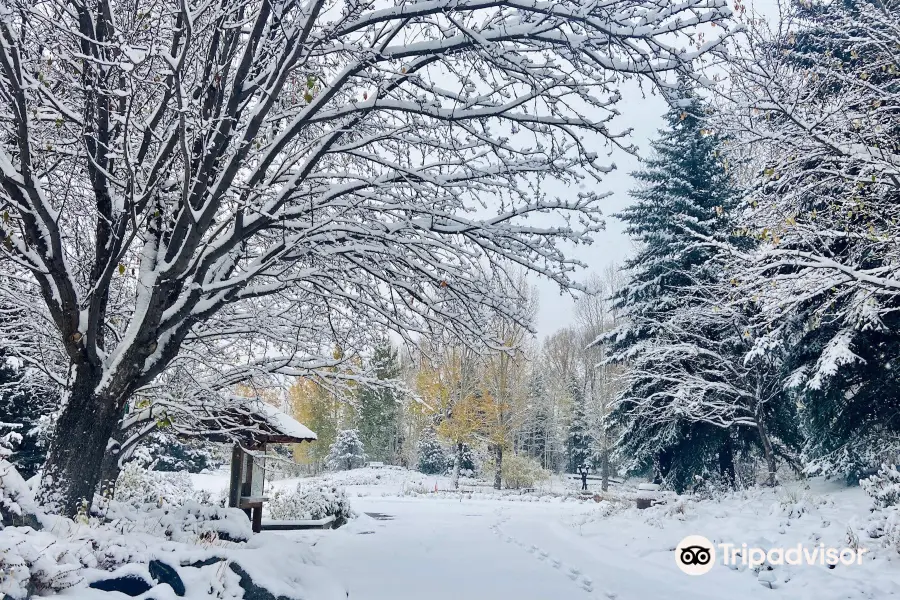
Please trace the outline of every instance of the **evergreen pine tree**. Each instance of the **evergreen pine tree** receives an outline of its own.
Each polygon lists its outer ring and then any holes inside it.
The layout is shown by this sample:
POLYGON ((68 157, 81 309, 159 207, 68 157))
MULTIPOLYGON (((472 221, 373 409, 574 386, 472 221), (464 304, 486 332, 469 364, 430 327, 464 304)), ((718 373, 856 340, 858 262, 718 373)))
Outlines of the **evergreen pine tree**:
POLYGON ((360 439, 358 430, 354 429, 347 429, 338 431, 336 441, 330 446, 326 461, 326 467, 333 471, 348 470, 363 467, 367 459, 363 445, 360 439))
MULTIPOLYGON (((395 388, 362 385, 359 390, 358 396, 359 415, 358 428, 367 454, 371 460, 389 463, 397 463, 401 442, 401 419, 402 415, 399 394, 395 388)), ((400 374, 400 366, 396 349, 385 339, 376 346, 372 359, 372 365, 377 379, 384 381, 396 380, 400 374)))
POLYGON ((568 472, 573 473, 578 472, 579 468, 593 466, 593 454, 591 449, 593 445, 583 391, 574 379, 570 384, 570 388, 572 399, 572 413, 567 435, 568 466, 568 472))
POLYGON ((440 474, 445 472, 448 467, 448 458, 445 450, 438 440, 436 432, 433 428, 429 427, 423 431, 418 444, 418 471, 425 474, 440 474))
POLYGON ((201 439, 182 439, 166 429, 161 429, 149 435, 143 446, 136 451, 136 456, 142 459, 144 466, 151 466, 156 471, 185 471, 191 473, 199 473, 207 469, 214 469, 222 464, 222 460, 216 453, 215 444, 201 439))
POLYGON ((518 446, 523 453, 539 461, 544 469, 550 469, 551 430, 553 418, 551 405, 547 397, 547 391, 543 374, 537 369, 529 380, 527 388, 527 410, 526 419, 520 434, 521 439, 518 446))
POLYGON ((734 224, 728 216, 737 205, 738 197, 721 156, 721 140, 707 130, 704 103, 687 89, 680 107, 670 109, 665 117, 667 126, 652 143, 653 153, 640 171, 632 174, 640 186, 630 194, 636 201, 618 216, 626 222, 626 232, 641 245, 635 256, 625 263, 626 283, 613 299, 626 318, 626 323, 602 338, 611 347, 610 361, 632 364, 642 360, 640 368, 632 370, 609 421, 620 434, 616 450, 624 466, 633 471, 654 471, 654 476, 682 490, 698 476, 717 472, 729 478, 734 472, 735 445, 742 446, 741 433, 710 423, 672 415, 668 418, 647 418, 648 413, 664 414, 675 394, 665 372, 672 366, 662 361, 655 363, 653 349, 667 342, 660 324, 697 301, 683 290, 705 282, 714 283, 721 275, 719 267, 713 264, 715 250, 697 243, 696 234, 731 244, 734 224))

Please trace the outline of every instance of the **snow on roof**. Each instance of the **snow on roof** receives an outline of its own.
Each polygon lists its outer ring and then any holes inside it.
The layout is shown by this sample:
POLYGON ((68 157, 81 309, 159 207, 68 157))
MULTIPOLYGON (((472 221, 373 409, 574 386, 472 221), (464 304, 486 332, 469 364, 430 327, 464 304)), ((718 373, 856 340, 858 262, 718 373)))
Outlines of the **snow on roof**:
POLYGON ((282 435, 300 440, 316 440, 318 435, 290 416, 270 405, 263 402, 259 402, 260 413, 271 427, 278 433, 282 435))

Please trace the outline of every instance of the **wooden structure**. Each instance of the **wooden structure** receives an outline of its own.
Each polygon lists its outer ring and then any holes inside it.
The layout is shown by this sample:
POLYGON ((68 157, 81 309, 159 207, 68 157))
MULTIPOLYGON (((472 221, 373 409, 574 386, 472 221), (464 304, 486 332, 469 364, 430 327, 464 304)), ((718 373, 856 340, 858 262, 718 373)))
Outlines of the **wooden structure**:
POLYGON ((265 479, 265 457, 266 445, 270 443, 283 443, 292 444, 317 440, 316 434, 289 416, 268 405, 262 404, 248 415, 253 422, 252 434, 234 444, 232 452, 228 506, 243 509, 251 520, 253 531, 258 533, 262 528, 262 507, 267 498, 263 496, 265 479))

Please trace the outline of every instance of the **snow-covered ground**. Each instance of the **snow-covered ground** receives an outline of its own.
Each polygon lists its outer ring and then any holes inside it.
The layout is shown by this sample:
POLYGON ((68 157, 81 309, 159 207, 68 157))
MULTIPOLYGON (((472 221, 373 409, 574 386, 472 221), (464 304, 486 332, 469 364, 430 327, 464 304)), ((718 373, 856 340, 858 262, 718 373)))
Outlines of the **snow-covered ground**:
MULTIPOLYGON (((618 490, 599 503, 574 500, 575 481, 557 480, 547 489, 529 494, 495 494, 489 489, 466 480, 463 494, 451 493, 448 479, 389 469, 363 469, 325 476, 327 481, 345 485, 353 507, 361 516, 339 530, 278 533, 310 545, 319 562, 336 573, 357 600, 410 600, 426 597, 432 600, 496 600, 503 597, 518 600, 594 599, 645 600, 660 598, 679 600, 778 598, 797 600, 877 599, 900 596, 900 556, 892 549, 881 549, 863 533, 870 503, 861 490, 818 481, 785 485, 775 490, 753 490, 710 502, 684 498, 640 512, 627 495, 618 490), (860 539, 859 546, 871 547, 860 565, 817 565, 777 566, 761 576, 754 570, 717 564, 708 574, 692 577, 681 572, 675 562, 675 546, 689 534, 702 535, 714 542, 764 547, 847 547, 849 532, 860 539)), ((225 482, 217 475, 196 475, 194 484, 216 493, 225 482)), ((273 487, 296 486, 297 479, 274 482, 273 487)))

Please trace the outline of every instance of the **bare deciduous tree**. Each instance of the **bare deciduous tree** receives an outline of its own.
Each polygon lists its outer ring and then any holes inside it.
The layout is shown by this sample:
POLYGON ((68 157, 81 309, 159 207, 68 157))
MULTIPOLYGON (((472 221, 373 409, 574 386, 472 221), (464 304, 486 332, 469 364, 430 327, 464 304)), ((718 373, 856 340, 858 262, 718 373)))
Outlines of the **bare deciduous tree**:
MULTIPOLYGON (((585 192, 566 199, 546 197, 542 182, 551 178, 572 184, 586 176, 599 180, 608 169, 593 150, 598 143, 628 147, 608 126, 620 97, 617 80, 623 75, 643 75, 660 83, 661 73, 685 66, 720 40, 685 52, 686 37, 697 24, 725 21, 725 0, 570 2, 470 0, 413 1, 384 6, 353 0, 161 0, 9 0, 0 11, 0 239, 12 264, 3 277, 21 281, 44 324, 52 324, 64 361, 56 376, 68 389, 43 473, 41 496, 48 507, 71 515, 94 492, 104 451, 129 397, 155 379, 198 338, 230 339, 268 335, 291 351, 296 322, 272 332, 240 325, 257 301, 274 298, 286 314, 307 303, 359 323, 366 318, 401 331, 422 330, 429 320, 452 324, 458 336, 489 339, 486 323, 472 318, 473 307, 486 307, 516 319, 518 307, 492 292, 490 272, 507 260, 569 287, 572 263, 559 248, 559 241, 583 242, 599 227, 598 194, 585 192), (573 216, 570 222, 541 227, 525 222, 528 215, 549 211, 573 216)), ((293 351, 280 358, 286 371, 295 368, 293 351)))

